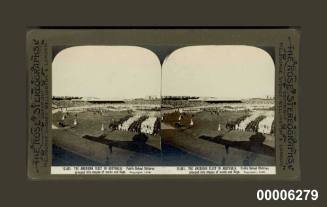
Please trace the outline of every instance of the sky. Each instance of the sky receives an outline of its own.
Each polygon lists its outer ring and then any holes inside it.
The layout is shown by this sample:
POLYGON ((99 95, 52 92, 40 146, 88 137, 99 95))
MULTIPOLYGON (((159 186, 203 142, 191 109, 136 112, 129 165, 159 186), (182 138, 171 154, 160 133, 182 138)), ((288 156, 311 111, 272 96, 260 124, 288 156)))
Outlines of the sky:
POLYGON ((161 65, 156 55, 148 49, 134 46, 77 46, 64 49, 56 55, 52 64, 52 96, 68 96, 93 97, 103 99, 122 99, 143 98, 149 96, 155 96, 160 97, 161 65))
POLYGON ((226 46, 211 45, 207 46, 193 46, 185 47, 175 50, 166 58, 161 67, 158 57, 150 50, 135 46, 81 46, 71 47, 63 50, 56 55, 52 64, 52 88, 53 96, 69 96, 92 97, 103 99, 121 99, 144 98, 150 96, 160 97, 161 91, 163 96, 189 96, 212 97, 225 99, 263 98, 267 96, 274 96, 274 86, 275 72, 274 63, 269 54, 262 49, 250 46, 226 46))
POLYGON ((220 99, 238 99, 274 97, 275 70, 274 63, 270 55, 260 48, 249 46, 224 46, 210 45, 208 46, 192 46, 186 47, 176 50, 167 57, 164 62, 162 68, 162 96, 190 96, 213 97, 220 99))

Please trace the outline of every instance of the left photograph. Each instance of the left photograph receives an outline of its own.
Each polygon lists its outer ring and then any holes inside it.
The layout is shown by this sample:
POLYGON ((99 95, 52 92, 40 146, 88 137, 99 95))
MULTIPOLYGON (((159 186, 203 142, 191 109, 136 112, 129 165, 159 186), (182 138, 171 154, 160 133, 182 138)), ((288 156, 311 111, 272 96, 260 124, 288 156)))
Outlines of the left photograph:
POLYGON ((52 125, 51 130, 53 142, 52 149, 52 166, 97 166, 101 165, 110 166, 121 166, 160 165, 161 159, 160 118, 160 93, 161 65, 157 56, 150 50, 135 46, 55 46, 53 50, 52 75, 52 125))

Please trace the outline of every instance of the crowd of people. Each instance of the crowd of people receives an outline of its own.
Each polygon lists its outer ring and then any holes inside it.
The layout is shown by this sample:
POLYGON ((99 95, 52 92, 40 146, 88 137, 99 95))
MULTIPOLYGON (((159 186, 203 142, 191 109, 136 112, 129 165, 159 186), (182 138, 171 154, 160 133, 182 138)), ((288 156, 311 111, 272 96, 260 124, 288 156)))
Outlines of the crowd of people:
POLYGON ((241 117, 240 117, 237 119, 232 121, 228 121, 226 124, 226 129, 231 130, 241 130, 240 127, 240 123, 244 121, 248 116, 249 115, 245 115, 241 117))
POLYGON ((109 129, 114 130, 119 130, 117 129, 121 128, 122 123, 123 123, 128 120, 131 116, 129 115, 127 116, 126 116, 118 120, 112 120, 114 121, 110 122, 109 127, 109 129))
POLYGON ((111 123, 109 126, 110 129, 115 130, 125 131, 129 131, 137 133, 143 133, 150 134, 154 135, 159 133, 160 129, 160 122, 159 118, 155 117, 150 117, 146 116, 134 115, 136 116, 131 116, 127 118, 120 119, 119 121, 111 123))
POLYGON ((137 115, 133 116, 128 119, 124 122, 118 125, 118 130, 124 131, 128 131, 130 126, 131 126, 131 124, 138 120, 141 116, 140 115, 137 115))
POLYGON ((273 121, 274 123, 274 118, 273 116, 269 116, 267 117, 260 122, 258 126, 258 132, 264 133, 265 134, 269 134, 273 132, 273 126, 274 128, 273 121))
POLYGON ((148 117, 146 120, 141 123, 141 132, 144 133, 149 134, 153 134, 154 132, 155 123, 157 119, 157 117, 148 117))
MULTIPOLYGON (((160 120, 158 117, 152 116, 151 117, 143 115, 137 115, 131 116, 133 115, 129 115, 117 120, 111 119, 108 128, 112 130, 127 131, 150 134, 154 135, 159 133, 160 129, 160 120)), ((79 123, 77 118, 77 114, 75 114, 72 123, 68 124, 66 119, 71 116, 70 115, 69 113, 63 113, 59 121, 58 122, 58 126, 63 128, 68 126, 72 128, 77 127, 79 123)), ((103 122, 101 124, 100 131, 104 131, 106 127, 105 126, 103 122)), ((97 112, 100 113, 102 112, 97 112)))
POLYGON ((268 115, 264 115, 256 113, 253 114, 249 116, 246 115, 232 121, 228 121, 226 124, 226 129, 231 130, 247 131, 254 132, 258 132, 266 134, 272 134, 274 131, 274 116, 269 114, 268 115))
POLYGON ((248 124, 245 129, 246 131, 257 132, 258 132, 259 127, 259 123, 266 117, 262 115, 261 115, 257 117, 248 124))

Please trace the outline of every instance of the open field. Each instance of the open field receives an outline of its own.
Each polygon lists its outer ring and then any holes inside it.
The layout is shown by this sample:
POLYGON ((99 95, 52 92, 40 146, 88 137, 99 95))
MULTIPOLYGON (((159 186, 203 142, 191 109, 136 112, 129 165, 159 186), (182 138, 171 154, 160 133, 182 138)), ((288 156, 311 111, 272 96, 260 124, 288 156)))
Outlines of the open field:
MULTIPOLYGON (((275 159, 275 135, 265 128, 267 133, 260 133, 256 131, 261 122, 272 124, 267 117, 272 115, 271 104, 258 107, 247 103, 243 106, 239 104, 209 104, 183 107, 164 109, 160 112, 157 104, 151 104, 147 103, 143 105, 139 103, 129 104, 124 103, 114 104, 94 104, 90 103, 84 104, 79 103, 75 106, 72 102, 63 104, 70 107, 60 107, 60 101, 56 101, 57 107, 53 109, 52 122, 52 129, 53 143, 58 150, 67 152, 67 159, 75 160, 73 155, 81 157, 88 163, 97 163, 101 165, 274 165, 275 159)), ((68 160, 60 163, 69 164, 68 160)))
POLYGON ((271 121, 267 122, 267 117, 273 117, 273 111, 270 103, 264 107, 260 107, 247 103, 243 106, 240 104, 235 104, 229 107, 225 104, 207 105, 190 107, 190 106, 184 108, 179 104, 177 109, 169 109, 163 110, 162 128, 161 133, 163 145, 171 145, 208 160, 219 165, 274 165, 275 161, 275 140, 273 131, 267 130, 265 123, 271 123, 271 121), (264 126, 267 133, 260 133, 259 126, 264 126), (264 123, 260 125, 263 119, 264 123))
MULTIPOLYGON (((126 121, 133 117, 149 119, 145 117, 155 117, 160 115, 158 112, 149 110, 139 110, 141 105, 134 106, 123 104, 110 106, 106 105, 89 104, 81 106, 73 106, 62 109, 58 108, 53 110, 52 121, 52 128, 53 144, 62 149, 98 163, 105 165, 158 165, 161 159, 160 140, 160 136, 152 131, 148 129, 147 134, 141 132, 141 128, 137 129, 143 122, 133 125, 138 119, 130 123, 126 121), (117 126, 125 126, 129 124, 126 130, 121 128, 119 130, 117 126), (124 110, 114 110, 121 109, 122 106, 124 110)), ((152 121, 147 123, 153 124, 153 118, 152 121)), ((145 108, 150 109, 149 105, 145 108)), ((148 127, 147 125, 142 127, 148 127)))

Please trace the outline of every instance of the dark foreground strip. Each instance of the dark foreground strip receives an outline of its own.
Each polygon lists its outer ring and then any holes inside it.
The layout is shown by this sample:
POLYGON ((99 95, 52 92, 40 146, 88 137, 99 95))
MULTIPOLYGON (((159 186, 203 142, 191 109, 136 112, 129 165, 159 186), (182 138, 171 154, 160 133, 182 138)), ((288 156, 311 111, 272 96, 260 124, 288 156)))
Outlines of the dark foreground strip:
POLYGON ((139 134, 135 135, 132 140, 133 141, 119 141, 113 140, 106 138, 106 135, 101 135, 97 137, 95 136, 88 135, 84 135, 83 138, 100 143, 104 144, 109 146, 110 151, 112 152, 112 147, 115 147, 140 153, 142 153, 151 155, 160 156, 162 151, 150 145, 146 144, 146 142, 148 138, 145 134, 141 133, 139 134))
POLYGON ((264 135, 260 134, 262 133, 258 133, 254 135, 252 135, 249 139, 249 141, 231 141, 223 139, 221 136, 212 137, 203 135, 199 137, 201 139, 210 141, 215 143, 224 145, 226 149, 227 154, 228 152, 228 148, 231 147, 248 151, 262 154, 274 157, 275 155, 275 149, 271 147, 264 144, 263 143, 265 139, 264 135))

